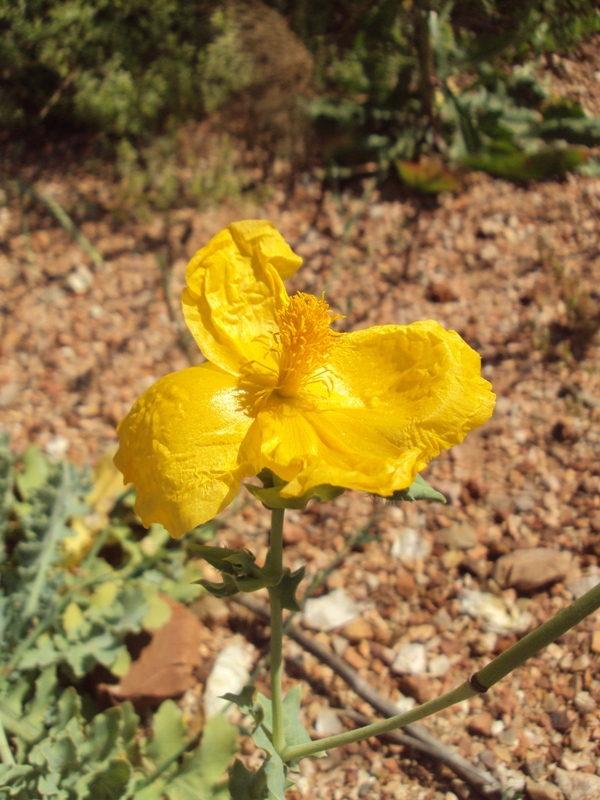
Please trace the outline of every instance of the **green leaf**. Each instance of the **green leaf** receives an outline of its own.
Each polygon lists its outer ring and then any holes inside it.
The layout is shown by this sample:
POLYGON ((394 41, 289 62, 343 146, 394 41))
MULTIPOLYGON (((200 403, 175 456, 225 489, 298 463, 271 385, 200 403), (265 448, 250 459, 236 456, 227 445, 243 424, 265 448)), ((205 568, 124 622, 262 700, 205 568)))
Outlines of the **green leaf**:
POLYGON ((600 118, 574 118, 563 117, 547 119, 539 126, 537 132, 540 137, 548 141, 562 140, 574 145, 584 145, 588 147, 594 147, 600 145, 600 118))
POLYGON ((286 745, 291 746, 301 745, 311 742, 310 736, 300 721, 299 713, 301 706, 301 688, 300 684, 296 684, 286 695, 283 701, 283 723, 286 745))
POLYGON ((293 573, 286 567, 281 581, 279 585, 279 591, 283 608, 295 612, 301 611, 301 608, 296 598, 296 592, 300 583, 303 579, 305 574, 305 567, 303 566, 293 573))
POLYGON ((242 574, 248 575, 255 561, 255 557, 250 551, 220 547, 201 545, 194 543, 190 543, 189 548, 192 552, 206 560, 209 564, 222 573, 236 577, 242 574), (241 574, 238 566, 239 563, 244 571, 241 574))
POLYGON ((79 781, 77 788, 80 792, 85 784, 88 788, 87 796, 96 800, 119 800, 127 787, 131 772, 131 766, 124 758, 113 758, 104 766, 97 769, 83 781, 79 781))
POLYGON ((167 623, 171 616, 172 612, 171 606, 157 593, 152 593, 147 600, 148 610, 141 623, 143 628, 147 630, 157 630, 167 623))
POLYGON ((182 768, 169 782, 164 795, 171 800, 190 800, 190 798, 201 798, 208 800, 219 796, 222 792, 219 782, 237 749, 238 730, 222 715, 217 715, 208 721, 204 730, 201 744, 191 755, 185 756, 182 768))
POLYGON ((489 151, 464 158, 463 163, 470 168, 479 169, 498 177, 519 181, 542 180, 564 175, 585 162, 586 158, 585 152, 580 148, 561 147, 547 147, 531 153, 516 151, 509 153, 497 153, 489 151))
POLYGON ((425 479, 419 473, 409 488, 396 491, 388 499, 394 502, 405 501, 411 502, 421 500, 429 500, 445 504, 447 501, 443 494, 442 494, 429 485, 425 479))
POLYGON ((267 796, 267 780, 264 763, 256 772, 249 771, 240 760, 237 758, 230 772, 229 781, 229 791, 231 796, 231 800, 264 800, 267 796))
POLYGON ((286 768, 281 758, 276 752, 264 723, 257 727, 252 736, 252 738, 256 745, 267 753, 267 758, 264 765, 264 770, 269 800, 285 800, 286 778, 286 768))
POLYGON ((156 766, 160 766, 181 750, 186 741, 186 727, 183 721, 183 715, 177 704, 172 700, 165 700, 160 706, 153 719, 153 733, 151 741, 146 748, 146 752, 156 766))
POLYGON ((244 713, 252 713, 254 706, 254 697, 256 693, 256 689, 254 685, 250 684, 245 686, 244 686, 240 693, 236 694, 232 693, 225 693, 222 697, 238 706, 244 713))
POLYGON ((455 193, 461 190, 461 183, 453 173, 443 168, 440 164, 423 162, 417 163, 405 160, 398 160, 394 163, 399 176, 405 185, 414 191, 423 194, 438 194, 442 192, 450 192, 455 193))
POLYGON ((27 500, 35 490, 41 487, 47 482, 50 472, 50 465, 48 460, 37 445, 33 445, 28 448, 23 458, 23 471, 16 473, 15 480, 20 496, 27 500))
POLYGON ((268 488, 263 488, 248 484, 244 484, 246 488, 251 494, 262 502, 264 506, 270 509, 279 508, 298 509, 300 510, 306 508, 307 503, 312 499, 317 499, 322 502, 328 501, 342 494, 345 490, 340 487, 332 486, 328 484, 323 484, 310 489, 300 497, 285 498, 281 496, 281 490, 284 486, 275 486, 268 488))
POLYGON ((38 745, 38 751, 45 759, 51 772, 62 774, 75 769, 79 766, 79 760, 76 746, 71 736, 65 732, 57 740, 46 739, 38 745))

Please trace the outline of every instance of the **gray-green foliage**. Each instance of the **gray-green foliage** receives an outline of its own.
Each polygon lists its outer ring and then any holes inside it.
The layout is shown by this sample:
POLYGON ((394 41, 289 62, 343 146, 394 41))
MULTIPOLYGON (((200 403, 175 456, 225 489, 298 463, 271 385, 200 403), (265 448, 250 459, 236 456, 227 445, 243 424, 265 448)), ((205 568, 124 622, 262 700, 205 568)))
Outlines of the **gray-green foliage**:
POLYGON ((0 4, 0 124, 10 128, 36 125, 46 119, 94 128, 115 135, 140 135, 163 128, 169 119, 181 120, 203 112, 205 100, 213 109, 228 90, 240 88, 247 76, 235 37, 235 28, 227 28, 227 18, 213 17, 214 5, 206 0, 122 0, 118 3, 101 0, 35 0, 0 4))
MULTIPOLYGON (((563 174, 576 168, 589 172, 599 166, 585 164, 586 154, 577 144, 595 148, 600 141, 600 119, 588 119, 582 109, 569 102, 552 103, 546 90, 534 91, 536 58, 541 54, 570 48, 583 37, 600 30, 600 11, 591 0, 539 0, 533 3, 518 4, 496 0, 416 0, 410 7, 387 0, 379 0, 358 9, 351 0, 347 3, 353 24, 346 24, 343 37, 333 34, 333 14, 315 14, 305 33, 319 56, 321 90, 310 108, 316 126, 326 134, 327 156, 338 167, 363 161, 378 162, 383 170, 396 160, 434 155, 514 180, 541 179, 563 174), (518 97, 519 86, 530 90, 518 97)), ((434 191, 432 182, 419 175, 408 184, 423 191, 434 191)), ((294 3, 282 3, 295 22, 294 3)), ((308 9, 317 3, 307 0, 302 5, 308 9)), ((404 165, 399 166, 401 177, 405 179, 404 165)))
POLYGON ((127 672, 130 660, 125 635, 166 625, 171 612, 163 594, 189 601, 201 590, 190 582, 197 576, 180 547, 168 548, 169 536, 160 526, 154 526, 140 543, 127 523, 132 518, 128 498, 123 497, 77 570, 65 568, 65 542, 75 534, 76 520, 85 526, 90 477, 67 462, 53 464, 34 446, 19 460, 9 452, 6 436, 0 442, 0 729, 0 800, 34 800, 51 796, 57 800, 183 800, 189 796, 225 800, 229 797, 221 777, 236 749, 237 730, 220 716, 207 723, 200 747, 184 756, 189 739, 182 713, 173 701, 165 701, 154 716, 150 732, 145 733, 132 706, 127 703, 99 714, 93 698, 82 692, 80 681, 100 664, 118 677, 127 672), (102 544, 110 544, 113 560, 120 553, 115 567, 102 556, 102 544))

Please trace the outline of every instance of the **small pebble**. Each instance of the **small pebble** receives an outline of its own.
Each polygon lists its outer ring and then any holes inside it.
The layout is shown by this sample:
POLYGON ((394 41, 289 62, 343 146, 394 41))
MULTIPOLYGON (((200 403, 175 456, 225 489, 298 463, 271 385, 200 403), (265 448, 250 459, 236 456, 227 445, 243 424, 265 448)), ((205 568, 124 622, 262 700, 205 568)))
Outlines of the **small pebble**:
POLYGON ((391 555, 403 563, 409 564, 418 559, 426 558, 431 553, 431 544, 420 532, 413 528, 405 527, 394 532, 391 550, 391 555))
POLYGON ((391 668, 393 672, 397 674, 416 675, 424 674, 427 670, 427 659, 426 648, 425 644, 413 643, 411 644, 401 644, 398 648, 393 662, 391 668))
POLYGON ((303 622, 307 627, 321 631, 329 631, 342 628, 355 620, 360 615, 360 608, 343 589, 336 589, 335 591, 317 598, 312 598, 306 601, 303 613, 303 622))

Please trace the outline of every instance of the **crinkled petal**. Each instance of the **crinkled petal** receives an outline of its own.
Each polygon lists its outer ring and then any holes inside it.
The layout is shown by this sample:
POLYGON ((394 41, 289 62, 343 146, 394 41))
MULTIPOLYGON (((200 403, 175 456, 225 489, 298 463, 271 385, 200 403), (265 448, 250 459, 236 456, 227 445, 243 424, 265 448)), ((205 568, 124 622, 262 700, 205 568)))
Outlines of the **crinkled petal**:
POLYGON ((333 390, 330 401, 345 406, 390 412, 397 422, 392 419, 388 433, 392 441, 402 446, 413 442, 414 433, 407 440, 404 431, 407 422, 417 427, 422 434, 425 449, 437 450, 430 457, 461 442, 469 431, 483 424, 492 414, 495 402, 490 383, 481 377, 481 358, 455 331, 444 329, 438 322, 427 320, 404 326, 381 326, 347 334, 340 338, 340 346, 335 349, 329 364, 333 390), (439 442, 439 446, 425 444, 432 437, 439 442))
POLYGON ((264 361, 265 354, 264 335, 275 331, 275 315, 287 302, 287 293, 282 281, 292 276, 303 260, 294 254, 272 223, 259 219, 231 224, 217 235, 191 259, 186 272, 187 289, 182 294, 183 312, 187 325, 207 360, 236 375, 241 365, 249 361, 264 361))
POLYGON ((176 537, 211 518, 230 503, 237 493, 242 479, 257 472, 240 456, 240 446, 252 421, 239 409, 234 377, 208 363, 168 375, 160 380, 144 393, 118 427, 120 446, 115 458, 115 464, 123 473, 125 482, 133 482, 137 491, 135 509, 145 526, 157 521, 176 537))
POLYGON ((329 361, 330 391, 329 398, 306 402, 273 402, 259 414, 247 438, 248 443, 261 452, 262 463, 289 483, 281 493, 286 496, 298 496, 314 486, 325 483, 386 495, 410 485, 417 474, 441 451, 460 443, 469 431, 485 422, 493 412, 494 398, 490 384, 480 376, 480 358, 455 332, 446 330, 437 323, 428 321, 406 326, 382 326, 342 336, 329 361))
POLYGON ((413 467, 419 456, 417 449, 403 449, 390 442, 376 427, 353 409, 315 409, 283 402, 271 403, 269 408, 259 414, 244 443, 255 452, 260 448, 260 466, 268 468, 288 483, 281 491, 283 497, 298 497, 315 486, 326 484, 391 495, 395 488, 405 487, 412 482, 413 467))

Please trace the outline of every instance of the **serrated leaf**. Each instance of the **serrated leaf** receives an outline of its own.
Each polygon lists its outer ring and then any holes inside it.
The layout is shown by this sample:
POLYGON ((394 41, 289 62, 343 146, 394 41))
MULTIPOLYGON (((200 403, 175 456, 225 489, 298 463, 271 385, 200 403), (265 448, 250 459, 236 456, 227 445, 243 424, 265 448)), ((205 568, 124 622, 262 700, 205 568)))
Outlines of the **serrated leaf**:
POLYGON ((198 582, 201 586, 213 596, 221 599, 232 596, 238 593, 239 589, 235 580, 232 576, 224 574, 223 577, 223 582, 219 584, 201 578, 198 582))
MULTIPOLYGON (((75 769, 79 766, 79 761, 77 748, 71 736, 65 732, 57 740, 46 739, 38 745, 36 748, 46 761, 51 772, 62 774, 75 769)), ((30 754, 30 759, 34 764, 32 756, 30 754)))
POLYGON ((61 657, 50 634, 45 633, 39 636, 34 647, 23 654, 19 665, 21 669, 29 669, 37 667, 43 668, 49 666, 58 662, 61 657))
POLYGON ((190 798, 205 798, 209 800, 219 793, 222 788, 218 784, 237 749, 238 730, 222 715, 216 715, 207 722, 204 730, 201 744, 191 755, 184 757, 183 767, 170 781, 165 790, 165 796, 171 800, 190 800, 190 798))
POLYGON ((56 667, 50 667, 43 670, 35 681, 35 694, 27 706, 23 721, 29 723, 40 730, 44 721, 54 702, 54 694, 57 686, 56 667))
POLYGON ((280 508, 296 509, 301 510, 305 508, 308 502, 312 499, 317 499, 322 502, 326 502, 342 494, 345 490, 340 487, 333 486, 326 484, 319 485, 310 489, 302 496, 289 498, 281 496, 281 491, 285 486, 277 486, 261 488, 250 484, 244 484, 247 490, 255 497, 260 500, 263 505, 269 509, 280 508))
POLYGON ((419 474, 418 474, 412 484, 407 489, 396 491, 388 499, 395 502, 404 501, 411 502, 421 500, 428 500, 438 502, 445 504, 447 502, 445 496, 430 486, 426 480, 419 474))
POLYGON ((182 712, 173 700, 166 700, 160 706, 153 718, 153 731, 152 738, 146 748, 146 752, 157 768, 182 749, 186 741, 186 727, 183 721, 183 716, 182 712))
POLYGON ((79 781, 76 787, 76 791, 87 787, 87 797, 97 800, 120 800, 127 786, 131 772, 131 765, 124 758, 113 758, 107 764, 96 770, 90 775, 79 781))

